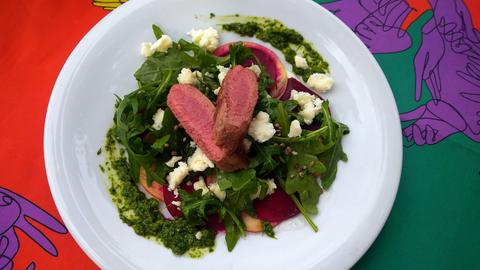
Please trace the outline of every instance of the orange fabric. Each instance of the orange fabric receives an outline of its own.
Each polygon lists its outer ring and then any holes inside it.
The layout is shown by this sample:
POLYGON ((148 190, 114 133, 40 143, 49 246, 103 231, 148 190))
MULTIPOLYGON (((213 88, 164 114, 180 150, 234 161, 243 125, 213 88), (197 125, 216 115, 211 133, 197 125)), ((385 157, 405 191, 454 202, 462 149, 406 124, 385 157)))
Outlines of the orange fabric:
MULTIPOLYGON (((428 0, 405 0, 413 10, 407 17, 403 23, 401 28, 405 30, 406 29, 425 12, 431 9, 430 5, 428 0)), ((465 4, 470 11, 476 11, 480 10, 480 0, 464 0, 465 4)), ((480 12, 470 12, 471 20, 472 18, 473 25, 476 29, 480 29, 480 12)))
MULTIPOLYGON (((89 0, 78 0, 55 2, 44 0, 20 1, 4 1, 0 10, 0 81, 2 85, 0 115, 0 186, 14 191, 26 197, 59 219, 48 185, 43 160, 43 128, 45 115, 50 94, 57 76, 66 59, 77 43, 97 21, 108 13, 103 10, 93 6, 89 0)), ((37 225, 55 245, 59 252, 58 257, 52 257, 22 233, 18 233, 21 247, 14 261, 14 269, 24 269, 34 260, 38 269, 93 269, 97 268, 82 251, 70 235, 57 234, 37 225)))

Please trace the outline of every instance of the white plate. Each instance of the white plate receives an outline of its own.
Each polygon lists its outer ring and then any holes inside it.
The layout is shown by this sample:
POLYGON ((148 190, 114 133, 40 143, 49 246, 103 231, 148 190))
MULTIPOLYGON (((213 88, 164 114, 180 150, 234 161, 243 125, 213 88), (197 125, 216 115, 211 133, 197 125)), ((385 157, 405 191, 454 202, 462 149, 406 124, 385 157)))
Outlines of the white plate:
MULTIPOLYGON (((381 229, 388 215, 395 197, 400 176, 402 155, 399 117, 391 90, 379 66, 366 48, 345 25, 320 6, 311 1, 247 0, 198 0, 194 1, 178 0, 134 0, 127 3, 107 16, 86 35, 69 57, 56 82, 50 102, 46 119, 44 143, 46 168, 52 193, 61 216, 75 239, 89 256, 103 269, 344 269, 353 265, 369 247, 381 229), (175 39, 188 37, 184 34, 193 27, 204 27, 215 23, 205 18, 211 12, 218 14, 239 14, 275 17, 291 27, 300 31, 330 62, 332 75, 336 81, 335 89, 325 96, 331 101, 334 117, 348 125, 352 131, 344 140, 344 149, 349 157, 348 163, 340 163, 336 181, 329 192, 321 196, 318 216, 313 217, 320 230, 315 234, 300 216, 277 228, 277 241, 261 235, 250 235, 240 241, 232 253, 228 253, 222 237, 217 238, 216 251, 201 259, 193 259, 175 256, 166 248, 136 235, 131 228, 122 223, 108 193, 106 177, 99 170, 100 159, 96 154, 112 121, 115 94, 123 95, 135 89, 136 83, 133 74, 143 61, 139 53, 140 42, 153 41, 151 24, 156 23, 175 39)), ((239 38, 232 35, 222 35, 223 42, 239 38)))

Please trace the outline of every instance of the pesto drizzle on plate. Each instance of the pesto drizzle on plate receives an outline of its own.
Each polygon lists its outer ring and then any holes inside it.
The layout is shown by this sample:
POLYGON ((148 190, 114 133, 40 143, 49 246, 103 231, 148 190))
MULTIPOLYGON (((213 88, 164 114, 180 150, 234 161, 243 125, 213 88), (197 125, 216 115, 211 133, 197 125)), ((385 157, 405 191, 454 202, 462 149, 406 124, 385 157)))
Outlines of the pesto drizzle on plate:
POLYGON ((286 61, 292 65, 292 71, 297 75, 301 76, 304 81, 307 81, 310 75, 314 73, 329 73, 329 65, 311 43, 305 40, 303 36, 297 31, 286 26, 281 22, 277 20, 263 17, 247 16, 227 16, 215 17, 221 20, 235 21, 221 24, 223 30, 236 33, 242 36, 254 37, 265 42, 269 43, 274 47, 282 52, 285 57, 286 61), (307 60, 308 68, 304 69, 296 67, 294 59, 296 55, 302 56, 307 60))
POLYGON ((205 253, 213 251, 215 240, 215 235, 213 231, 195 225, 183 218, 179 218, 172 220, 166 220, 160 211, 159 202, 152 198, 148 198, 138 187, 130 172, 130 165, 126 158, 124 148, 118 149, 112 134, 112 129, 110 129, 106 137, 106 143, 104 147, 107 160, 102 168, 105 168, 111 184, 109 191, 113 201, 117 208, 122 221, 134 229, 135 233, 141 236, 160 242, 177 255, 187 254, 191 257, 197 258, 203 256, 205 253), (195 236, 201 230, 202 236, 199 240, 195 236))

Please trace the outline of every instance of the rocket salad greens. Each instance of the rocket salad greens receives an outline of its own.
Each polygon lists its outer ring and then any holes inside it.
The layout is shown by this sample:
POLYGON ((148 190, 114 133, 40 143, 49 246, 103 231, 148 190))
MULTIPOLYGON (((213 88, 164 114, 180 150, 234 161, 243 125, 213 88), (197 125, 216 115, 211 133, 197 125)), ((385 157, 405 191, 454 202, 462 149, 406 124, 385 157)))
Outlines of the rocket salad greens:
MULTIPOLYGON (((124 222, 133 227, 137 234, 160 241, 178 255, 187 253, 194 257, 202 255, 202 250, 212 250, 216 233, 225 230, 225 239, 229 251, 233 250, 237 242, 247 231, 264 233, 275 239, 274 226, 300 212, 315 231, 319 230, 309 216, 318 214, 319 196, 335 181, 338 161, 347 161, 347 157, 342 148, 342 137, 349 132, 348 127, 332 118, 328 101, 323 101, 310 94, 303 96, 315 101, 315 113, 310 122, 305 118, 306 107, 313 106, 292 97, 302 91, 285 88, 283 96, 275 98, 271 96, 272 87, 278 84, 278 80, 258 54, 259 47, 252 47, 240 42, 229 44, 227 53, 221 56, 207 49, 193 39, 193 43, 182 39, 167 44, 168 48, 152 52, 134 75, 139 87, 123 97, 117 97, 113 125, 107 134, 105 149, 107 160, 102 168, 106 168, 112 183, 110 192, 124 222), (229 172, 221 170, 205 157, 200 149, 167 104, 167 97, 172 86, 181 82, 181 74, 191 72, 191 83, 214 104, 217 100, 217 92, 221 85, 222 67, 229 69, 237 65, 258 66, 258 99, 253 112, 254 117, 266 113, 275 132, 267 141, 260 141, 248 132, 244 140, 248 166, 240 170, 229 172), (301 126, 301 134, 292 136, 291 132, 294 121, 298 121, 301 126), (161 213, 158 202, 166 204, 169 213, 161 213), (203 169, 193 169, 193 162, 199 162, 203 169), (173 179, 181 174, 181 178, 178 183, 173 183, 173 179), (195 160, 200 155, 203 159, 195 160)), ((153 25, 153 32, 158 41, 167 37, 158 26, 153 25)))

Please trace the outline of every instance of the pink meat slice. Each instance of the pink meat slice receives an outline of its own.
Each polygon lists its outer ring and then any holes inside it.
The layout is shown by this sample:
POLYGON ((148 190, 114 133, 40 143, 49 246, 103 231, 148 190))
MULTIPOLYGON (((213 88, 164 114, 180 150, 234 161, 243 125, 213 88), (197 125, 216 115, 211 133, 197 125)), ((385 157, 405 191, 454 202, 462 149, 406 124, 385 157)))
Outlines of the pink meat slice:
POLYGON ((245 154, 228 152, 225 148, 220 147, 215 143, 214 136, 214 123, 215 107, 209 99, 193 86, 185 84, 177 84, 172 86, 167 98, 167 104, 170 109, 189 135, 197 145, 205 154, 212 161, 223 171, 230 172, 245 168, 248 164, 248 160, 245 154))
POLYGON ((228 72, 222 83, 220 91, 217 100, 217 107, 214 119, 215 141, 218 146, 225 148, 228 152, 232 152, 236 150, 247 133, 248 127, 251 121, 253 112, 258 99, 258 86, 256 74, 247 68, 237 65, 228 72))

